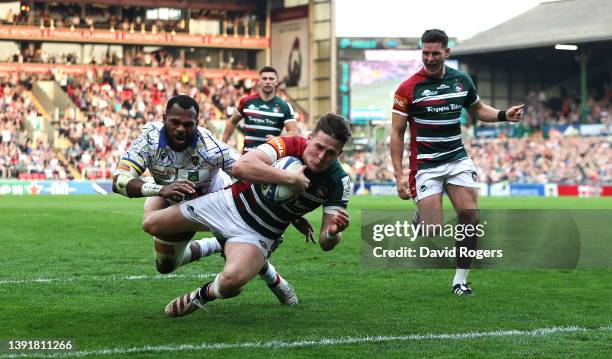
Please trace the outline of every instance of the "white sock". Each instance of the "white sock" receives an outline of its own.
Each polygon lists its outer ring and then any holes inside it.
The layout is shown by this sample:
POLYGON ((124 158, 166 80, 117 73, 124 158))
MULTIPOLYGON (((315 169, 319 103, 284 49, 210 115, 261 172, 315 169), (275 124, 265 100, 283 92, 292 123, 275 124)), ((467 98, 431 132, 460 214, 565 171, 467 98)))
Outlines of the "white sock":
POLYGON ((162 262, 167 261, 171 263, 173 268, 176 268, 191 261, 191 251, 189 245, 190 241, 174 242, 165 241, 153 236, 154 242, 158 243, 168 248, 159 251, 155 248, 155 257, 158 262, 162 262))
POLYGON ((193 243, 197 243, 199 246, 201 250, 201 257, 205 257, 215 253, 220 253, 222 249, 221 246, 218 241, 215 237, 211 237, 213 238, 204 238, 199 240, 193 241, 191 242, 193 243))
POLYGON ((280 276, 277 272, 273 265, 268 261, 266 259, 266 264, 265 264, 263 269, 261 270, 259 274, 261 279, 262 279, 270 286, 277 284, 280 282, 280 276))
POLYGON ((457 268, 456 271, 453 281, 453 286, 454 286, 458 284, 466 284, 469 271, 469 269, 463 269, 457 268))

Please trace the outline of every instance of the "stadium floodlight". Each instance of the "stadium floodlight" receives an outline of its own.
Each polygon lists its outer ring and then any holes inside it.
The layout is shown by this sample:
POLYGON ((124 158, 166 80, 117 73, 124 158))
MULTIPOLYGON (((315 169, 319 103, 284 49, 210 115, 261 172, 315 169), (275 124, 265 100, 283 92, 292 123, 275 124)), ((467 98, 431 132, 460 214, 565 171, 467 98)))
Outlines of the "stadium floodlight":
POLYGON ((578 48, 578 46, 576 45, 558 44, 556 44, 555 47, 556 50, 565 50, 576 51, 578 48))

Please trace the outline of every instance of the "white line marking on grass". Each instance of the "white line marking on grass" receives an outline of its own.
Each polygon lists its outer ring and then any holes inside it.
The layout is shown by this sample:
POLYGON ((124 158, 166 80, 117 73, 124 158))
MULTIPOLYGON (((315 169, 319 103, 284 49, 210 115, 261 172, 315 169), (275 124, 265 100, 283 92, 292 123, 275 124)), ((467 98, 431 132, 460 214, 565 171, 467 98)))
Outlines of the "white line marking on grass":
POLYGON ((152 346, 117 348, 111 348, 89 351, 81 351, 54 353, 32 353, 0 355, 0 359, 26 357, 49 358, 63 358, 108 355, 119 355, 143 353, 220 350, 233 349, 283 349, 354 344, 389 342, 401 342, 431 340, 458 340, 484 338, 520 336, 535 337, 546 336, 559 333, 594 332, 612 330, 612 326, 607 326, 591 329, 574 326, 568 327, 539 328, 531 330, 502 330, 496 331, 447 334, 415 334, 400 336, 376 336, 356 337, 324 338, 316 340, 304 340, 289 342, 278 340, 262 342, 224 343, 178 344, 152 346))
POLYGON ((121 281, 144 280, 162 280, 179 278, 180 279, 203 279, 213 277, 218 273, 204 273, 200 274, 190 274, 144 275, 112 276, 88 276, 76 277, 42 278, 20 279, 0 279, 0 285, 35 283, 53 283, 74 282, 105 281, 121 281))

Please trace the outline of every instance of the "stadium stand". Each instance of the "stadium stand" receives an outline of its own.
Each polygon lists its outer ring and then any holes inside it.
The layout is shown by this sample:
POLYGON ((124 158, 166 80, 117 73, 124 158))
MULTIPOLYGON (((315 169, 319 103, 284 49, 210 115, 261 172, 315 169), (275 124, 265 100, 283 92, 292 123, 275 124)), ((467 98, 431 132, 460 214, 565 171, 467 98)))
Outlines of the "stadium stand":
MULTIPOLYGON (((20 52, 5 59, 9 62, 33 66, 37 63, 52 64, 32 67, 7 68, 2 76, 1 103, 8 110, 0 115, 0 169, 2 178, 42 179, 108 179, 120 156, 135 137, 144 123, 161 119, 165 102, 173 94, 184 93, 194 96, 201 106, 201 124, 219 131, 212 123, 228 119, 240 98, 251 91, 255 84, 256 72, 222 72, 226 68, 241 69, 251 67, 240 61, 219 61, 217 72, 204 68, 199 60, 179 58, 177 50, 162 47, 152 52, 137 46, 119 55, 109 50, 92 66, 77 65, 79 58, 74 53, 46 54, 42 46, 21 46, 20 52), (74 108, 61 109, 53 120, 53 136, 44 136, 42 131, 34 131, 30 122, 44 115, 27 92, 35 81, 54 80, 74 104, 74 108), (135 67, 146 67, 143 72, 135 67)), ((580 94, 566 90, 563 84, 557 84, 555 91, 532 90, 512 99, 527 103, 526 119, 521 125, 484 126, 467 122, 464 128, 464 142, 479 171, 482 182, 491 184, 505 182, 579 184, 607 184, 612 182, 612 170, 610 166, 610 139, 601 133, 585 134, 578 129, 581 124, 597 124, 609 129, 611 125, 612 83, 599 81, 588 87, 588 100, 584 108, 580 94)), ((100 11, 93 5, 48 3, 37 4, 29 11, 16 14, 9 12, 1 23, 8 25, 110 29, 120 31, 173 32, 192 32, 190 20, 222 19, 216 32, 226 35, 250 34, 261 19, 257 14, 243 11, 213 13, 204 9, 194 9, 189 15, 178 20, 150 20, 143 16, 143 8, 125 8, 121 11, 100 11)), ((347 151, 342 158, 355 181, 393 182, 394 178, 389 156, 388 141, 381 141, 360 150, 347 151)), ((472 40, 457 48, 462 60, 479 64, 472 52, 478 53, 477 41, 472 40)), ((309 132, 306 111, 295 105, 298 113, 298 124, 303 135, 309 132)), ((482 92, 493 101, 500 100, 486 90, 482 92)), ((482 88, 487 88, 486 77, 480 76, 482 88)), ((279 95, 288 99, 285 89, 281 88, 279 95)), ((368 76, 354 81, 367 83, 368 76)))
POLYGON ((3 178, 35 179, 67 179, 68 175, 65 167, 58 159, 53 148, 44 134, 37 130, 40 125, 40 115, 36 106, 29 95, 28 91, 34 81, 45 78, 45 76, 17 74, 0 75, 0 106, 3 110, 0 114, 0 171, 3 178))

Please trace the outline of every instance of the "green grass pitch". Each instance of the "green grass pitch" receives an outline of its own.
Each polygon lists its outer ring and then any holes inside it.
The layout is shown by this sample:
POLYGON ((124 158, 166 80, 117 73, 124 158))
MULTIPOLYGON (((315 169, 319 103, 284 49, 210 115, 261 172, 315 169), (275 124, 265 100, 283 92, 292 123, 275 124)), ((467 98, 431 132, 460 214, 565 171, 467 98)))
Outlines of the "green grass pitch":
MULTIPOLYGON (((607 357, 612 350, 612 270, 474 270, 470 277, 477 295, 471 298, 453 297, 450 292, 451 270, 369 270, 360 266, 360 210, 364 208, 402 208, 411 216, 412 204, 392 197, 352 197, 350 205, 351 224, 339 246, 331 252, 322 252, 317 245, 308 244, 292 229, 287 232, 286 239, 270 260, 294 286, 301 303, 296 307, 282 307, 260 279, 250 282, 241 296, 228 300, 219 300, 185 318, 173 319, 164 317, 163 310, 168 301, 200 285, 222 268, 222 259, 217 255, 178 269, 172 278, 159 277, 154 269, 152 241, 141 229, 142 201, 113 196, 0 197, 0 340, 5 341, 0 359, 15 354, 6 351, 6 339, 74 339, 79 355, 96 357, 121 356, 145 358, 260 357, 448 357, 607 357)), ((480 198, 482 208, 612 208, 612 199, 550 198, 480 198)), ((72 354, 38 351, 35 355, 64 357, 72 354)), ((317 229, 320 223, 320 211, 308 216, 317 229)))

